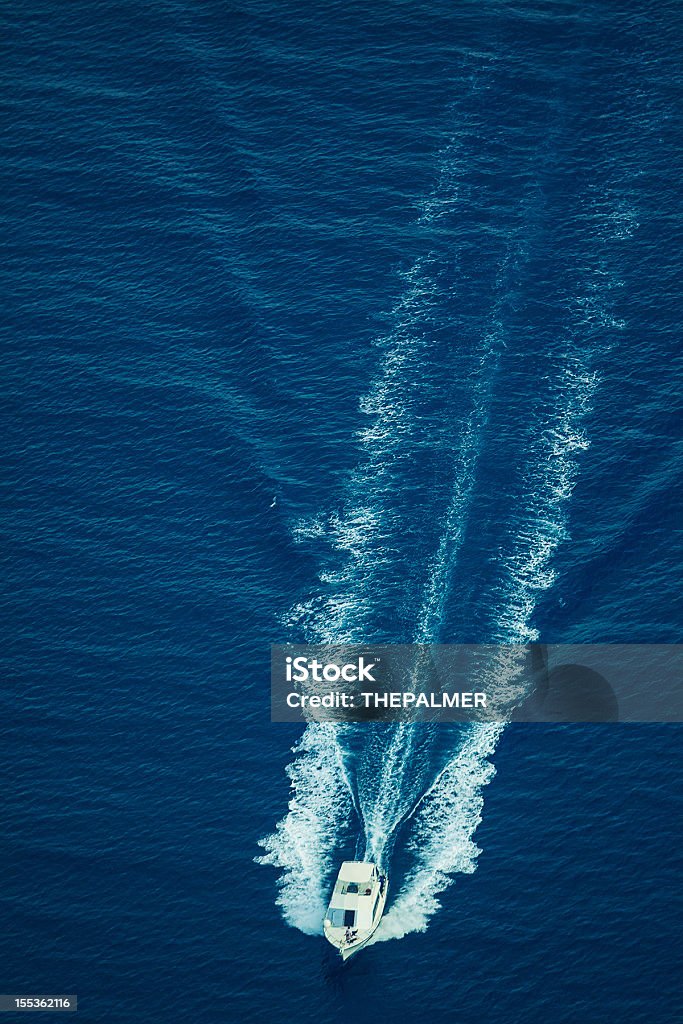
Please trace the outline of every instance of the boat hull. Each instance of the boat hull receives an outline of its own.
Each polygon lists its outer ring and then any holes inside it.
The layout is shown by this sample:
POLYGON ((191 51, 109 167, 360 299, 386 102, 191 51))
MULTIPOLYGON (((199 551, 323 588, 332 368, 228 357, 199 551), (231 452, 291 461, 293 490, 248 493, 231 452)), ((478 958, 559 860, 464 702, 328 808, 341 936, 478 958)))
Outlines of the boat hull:
POLYGON ((347 961, 368 944, 374 935, 379 925, 379 921, 378 924, 368 936, 350 946, 345 946, 340 948, 339 951, 343 962, 347 961))

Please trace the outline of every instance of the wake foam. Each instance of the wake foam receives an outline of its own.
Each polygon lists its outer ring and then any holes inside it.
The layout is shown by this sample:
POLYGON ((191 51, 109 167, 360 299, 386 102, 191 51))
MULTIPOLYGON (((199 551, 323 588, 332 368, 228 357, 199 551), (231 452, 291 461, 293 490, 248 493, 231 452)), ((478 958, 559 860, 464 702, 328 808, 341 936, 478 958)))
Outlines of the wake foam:
POLYGON ((277 901, 288 924, 308 934, 320 934, 329 895, 328 887, 331 874, 339 867, 336 858, 340 835, 346 830, 353 808, 353 798, 339 740, 344 728, 328 723, 313 723, 308 726, 293 750, 295 757, 286 770, 291 782, 292 794, 287 815, 277 825, 274 833, 259 842, 266 853, 256 859, 258 863, 272 865, 282 870, 277 901))
POLYGON ((366 841, 364 859, 371 860, 383 866, 390 853, 393 838, 412 801, 410 782, 406 777, 406 771, 417 774, 413 756, 417 730, 409 723, 401 722, 374 735, 375 742, 366 752, 365 763, 359 770, 359 809, 366 841), (377 771, 377 764, 381 765, 381 771, 377 771))
POLYGON ((459 750, 436 779, 421 801, 413 820, 408 849, 414 858, 414 864, 397 897, 382 921, 373 941, 401 938, 410 932, 426 930, 430 918, 442 907, 437 896, 453 883, 455 874, 475 872, 477 858, 481 851, 473 841, 473 836, 482 819, 483 788, 494 776, 495 770, 489 759, 494 752, 502 727, 496 724, 474 725, 459 750))
MULTIPOLYGON (((495 774, 491 759, 503 727, 494 723, 442 731, 431 749, 428 728, 404 723, 360 734, 364 727, 312 724, 306 728, 287 770, 293 791, 287 815, 261 844, 266 852, 258 860, 281 868, 278 902, 287 923, 311 935, 320 933, 331 882, 345 841, 357 820, 364 834, 356 853, 380 862, 391 873, 391 853, 400 829, 413 863, 403 881, 392 877, 389 908, 373 941, 384 941, 424 929, 441 906, 439 897, 459 875, 475 872, 479 850, 473 838, 482 818, 483 790, 495 774)), ((419 259, 404 275, 404 293, 389 316, 394 328, 375 341, 381 352, 378 376, 359 406, 365 422, 356 435, 362 454, 342 508, 296 524, 292 532, 299 543, 325 541, 332 554, 320 569, 318 593, 292 608, 284 625, 310 643, 368 642, 378 590, 387 594, 398 551, 405 550, 400 502, 403 466, 424 450, 425 371, 434 360, 430 330, 442 298, 443 278, 432 254, 419 259)), ((595 365, 610 343, 609 334, 625 325, 612 314, 610 293, 621 285, 598 252, 590 263, 594 269, 568 300, 563 335, 546 355, 548 405, 540 414, 520 467, 523 498, 497 551, 495 580, 477 599, 491 613, 487 641, 520 645, 539 638, 532 619, 540 596, 556 582, 555 553, 569 535, 569 509, 583 454, 589 445, 586 423, 599 381, 595 365)), ((455 575, 474 492, 501 351, 506 349, 505 308, 516 277, 533 244, 533 202, 520 218, 520 232, 498 268, 488 320, 462 374, 470 406, 452 427, 450 501, 424 512, 440 523, 432 556, 408 568, 423 579, 412 639, 424 643, 441 641, 447 599, 455 575)), ((441 224, 458 208, 461 170, 469 163, 469 152, 450 143, 443 152, 437 188, 422 204, 420 225, 441 224)), ((636 227, 635 213, 621 204, 600 234, 606 217, 602 208, 595 209, 596 245, 628 237, 636 227)), ((516 697, 514 658, 497 666, 497 682, 510 681, 510 700, 516 697)))
POLYGON ((526 643, 538 640, 540 632, 530 624, 540 594, 552 586, 557 578, 551 561, 559 545, 568 538, 568 507, 578 474, 577 453, 588 449, 589 441, 583 425, 599 378, 588 367, 570 360, 560 373, 558 384, 558 408, 554 417, 539 434, 540 440, 525 472, 524 487, 528 503, 510 543, 509 552, 500 556, 502 578, 495 605, 498 610, 497 625, 494 637, 500 643, 526 643))

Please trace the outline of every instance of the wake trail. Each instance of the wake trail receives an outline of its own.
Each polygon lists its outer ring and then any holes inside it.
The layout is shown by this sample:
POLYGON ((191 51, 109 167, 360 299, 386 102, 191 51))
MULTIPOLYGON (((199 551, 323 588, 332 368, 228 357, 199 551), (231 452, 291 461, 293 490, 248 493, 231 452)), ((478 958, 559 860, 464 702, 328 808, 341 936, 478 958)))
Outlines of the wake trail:
POLYGON ((307 934, 320 934, 327 902, 327 882, 331 871, 337 866, 333 858, 340 836, 344 834, 353 811, 353 797, 339 741, 342 727, 329 723, 313 723, 308 725, 293 751, 295 756, 286 769, 293 792, 286 817, 279 823, 274 833, 260 841, 265 852, 257 861, 283 868, 277 900, 287 923, 307 934))
MULTIPOLYGON (((473 838, 482 816, 483 790, 496 773, 491 761, 503 727, 497 723, 457 727, 439 735, 447 750, 435 761, 431 727, 408 724, 358 726, 315 723, 307 726, 286 770, 293 790, 287 814, 261 843, 265 852, 258 861, 280 868, 278 903, 287 922, 308 933, 321 933, 329 885, 343 849, 360 829, 356 854, 388 866, 400 830, 411 864, 373 940, 382 941, 425 929, 440 906, 439 897, 459 874, 474 872, 480 851, 473 838)), ((293 607, 284 624, 310 643, 367 642, 375 637, 377 593, 400 594, 404 577, 393 577, 405 527, 397 501, 406 460, 421 451, 425 372, 432 358, 430 325, 438 320, 445 297, 435 253, 428 254, 403 275, 406 288, 391 314, 394 329, 376 341, 381 353, 377 379, 360 403, 360 412, 371 421, 357 432, 362 456, 341 510, 295 525, 292 532, 299 540, 327 538, 334 558, 320 571, 318 593, 293 607)), ((540 595, 555 583, 554 554, 569 534, 569 510, 582 455, 590 443, 586 424, 599 380, 598 364, 605 351, 604 335, 623 326, 609 313, 612 288, 619 286, 606 261, 599 258, 568 308, 564 334, 553 352, 549 407, 540 413, 521 470, 523 497, 497 553, 495 577, 478 599, 490 612, 488 643, 524 644, 539 637, 532 620, 540 595)), ((499 263, 486 326, 471 349, 465 375, 469 408, 456 419, 450 440, 450 498, 435 514, 440 526, 431 558, 410 567, 423 581, 410 639, 418 643, 439 642, 472 508, 502 355, 510 342, 506 320, 509 296, 532 247, 535 199, 521 201, 518 228, 499 263)), ((458 208, 463 149, 451 144, 443 151, 438 186, 423 204, 420 224, 440 222, 458 208)), ((511 700, 516 698, 514 662, 499 665, 497 682, 509 682, 511 700)))

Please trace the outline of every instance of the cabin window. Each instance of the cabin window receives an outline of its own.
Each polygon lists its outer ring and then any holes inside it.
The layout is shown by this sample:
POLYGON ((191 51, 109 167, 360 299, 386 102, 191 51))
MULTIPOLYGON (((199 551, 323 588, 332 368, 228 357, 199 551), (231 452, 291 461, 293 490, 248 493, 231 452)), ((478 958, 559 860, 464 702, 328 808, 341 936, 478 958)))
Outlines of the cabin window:
POLYGON ((349 882, 346 889, 347 893, 354 894, 358 894, 358 883, 353 882, 349 882))
POLYGON ((380 893, 378 892, 375 899, 372 912, 372 920, 374 921, 375 916, 380 897, 380 893))
POLYGON ((344 927, 353 927, 355 923, 356 911, 348 909, 344 913, 344 922, 343 920, 344 927))

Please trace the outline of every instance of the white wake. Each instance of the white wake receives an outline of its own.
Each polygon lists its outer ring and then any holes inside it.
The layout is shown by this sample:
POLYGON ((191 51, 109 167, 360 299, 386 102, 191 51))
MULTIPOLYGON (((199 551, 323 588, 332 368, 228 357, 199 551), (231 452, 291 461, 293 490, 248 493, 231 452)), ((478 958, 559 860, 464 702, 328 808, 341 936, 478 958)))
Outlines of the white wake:
MULTIPOLYGON (((452 748, 431 778, 425 776, 430 760, 424 752, 425 726, 308 725, 287 768, 292 790, 288 811, 271 835, 260 841, 265 853, 257 859, 280 869, 278 902, 287 923, 308 933, 320 933, 331 882, 341 857, 343 841, 355 827, 362 834, 357 854, 379 861, 391 872, 390 857, 398 829, 402 828, 411 865, 402 882, 392 878, 392 900, 374 941, 381 941, 424 930, 440 906, 439 898, 458 874, 474 872, 480 851, 473 838, 482 816, 483 791, 496 772, 491 762, 502 727, 494 724, 451 728, 452 748)), ((361 403, 361 412, 371 420, 357 435, 363 455, 342 510, 292 527, 299 541, 326 538, 339 555, 336 566, 321 571, 320 596, 293 607, 285 625, 312 643, 367 642, 376 592, 396 556, 396 537, 401 535, 395 504, 396 466, 400 454, 414 450, 417 429, 413 412, 419 405, 420 366, 429 358, 429 324, 440 293, 429 257, 424 257, 405 274, 406 290, 392 314, 393 330, 378 341, 382 356, 376 380, 361 403)), ((531 621, 539 598, 555 582, 554 554, 568 536, 570 502, 579 471, 579 456, 589 445, 586 423, 599 380, 596 363, 606 348, 591 343, 592 338, 623 326, 610 315, 610 291, 619 284, 599 260, 569 312, 566 339, 553 354, 550 409, 538 426, 523 468, 524 506, 517 511, 514 529, 497 552, 495 581, 481 599, 496 611, 490 642, 521 645, 539 637, 531 621)), ((500 354, 506 343, 502 308, 511 275, 525 257, 529 238, 518 239, 502 261, 488 326, 468 368, 471 406, 453 437, 452 496, 440 515, 440 537, 424 577, 422 599, 412 640, 423 643, 440 641, 445 608, 465 534, 500 354)), ((449 215, 457 201, 457 177, 446 165, 452 150, 445 148, 438 188, 423 205, 420 224, 449 215)))

